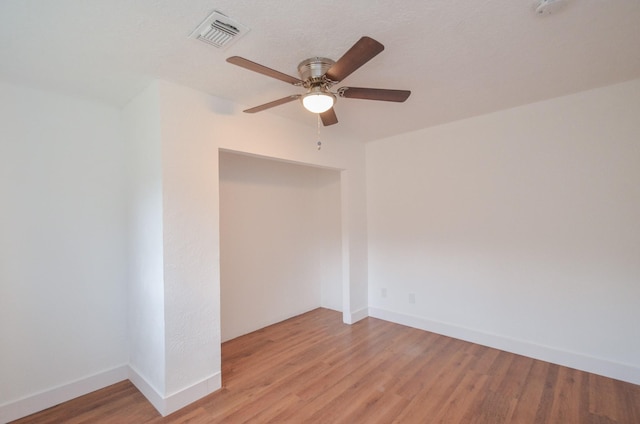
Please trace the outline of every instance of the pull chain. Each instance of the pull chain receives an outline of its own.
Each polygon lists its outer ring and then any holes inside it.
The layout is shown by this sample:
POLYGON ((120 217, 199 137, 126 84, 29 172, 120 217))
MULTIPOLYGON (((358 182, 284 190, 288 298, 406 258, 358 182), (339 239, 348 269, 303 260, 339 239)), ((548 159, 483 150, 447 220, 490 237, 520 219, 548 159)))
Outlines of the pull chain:
POLYGON ((321 150, 321 146, 322 144, 320 138, 320 127, 321 121, 320 114, 317 114, 317 149, 320 150, 321 150))

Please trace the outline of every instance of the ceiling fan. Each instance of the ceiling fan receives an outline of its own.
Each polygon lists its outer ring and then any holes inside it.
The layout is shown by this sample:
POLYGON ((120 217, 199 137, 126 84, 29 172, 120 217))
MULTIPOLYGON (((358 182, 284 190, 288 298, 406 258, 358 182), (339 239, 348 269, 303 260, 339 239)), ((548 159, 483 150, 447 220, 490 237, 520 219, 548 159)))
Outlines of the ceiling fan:
POLYGON ((319 114, 324 126, 334 125, 339 121, 333 108, 337 97, 359 99, 398 102, 404 102, 412 92, 405 90, 400 90, 353 87, 340 87, 335 93, 330 91, 330 87, 337 84, 385 49, 384 45, 366 35, 359 40, 337 61, 322 57, 315 57, 304 60, 298 66, 299 78, 288 75, 238 56, 228 57, 227 62, 244 68, 306 89, 306 94, 295 94, 245 110, 246 113, 255 113, 299 99, 307 110, 319 114))

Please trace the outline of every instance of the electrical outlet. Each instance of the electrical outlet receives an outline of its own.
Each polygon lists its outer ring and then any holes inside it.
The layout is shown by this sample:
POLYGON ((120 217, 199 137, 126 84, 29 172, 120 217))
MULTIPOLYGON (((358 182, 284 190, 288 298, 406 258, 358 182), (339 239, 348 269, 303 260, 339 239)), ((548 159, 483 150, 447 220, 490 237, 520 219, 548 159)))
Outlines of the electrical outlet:
POLYGON ((416 300, 415 295, 414 293, 409 293, 409 303, 411 304, 415 304, 416 300))
POLYGON ((387 296, 387 290, 386 288, 382 288, 381 291, 381 296, 382 298, 386 298, 387 296))

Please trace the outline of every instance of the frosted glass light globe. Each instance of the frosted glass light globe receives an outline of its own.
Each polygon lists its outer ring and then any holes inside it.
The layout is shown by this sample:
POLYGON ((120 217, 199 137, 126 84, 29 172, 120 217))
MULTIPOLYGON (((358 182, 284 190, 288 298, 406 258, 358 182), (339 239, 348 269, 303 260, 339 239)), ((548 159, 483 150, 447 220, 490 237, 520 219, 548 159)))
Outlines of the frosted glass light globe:
POLYGON ((320 90, 315 90, 305 94, 302 98, 302 102, 305 108, 311 112, 316 113, 322 113, 330 109, 334 104, 335 100, 335 96, 331 93, 320 90))

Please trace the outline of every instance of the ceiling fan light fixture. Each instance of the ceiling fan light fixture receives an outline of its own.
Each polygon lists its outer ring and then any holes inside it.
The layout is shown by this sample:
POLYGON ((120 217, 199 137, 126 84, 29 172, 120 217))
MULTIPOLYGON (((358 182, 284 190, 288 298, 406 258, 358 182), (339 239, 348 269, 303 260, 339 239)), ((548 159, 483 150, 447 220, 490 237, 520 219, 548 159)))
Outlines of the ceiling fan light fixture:
POLYGON ((335 95, 321 87, 314 87, 309 90, 309 92, 303 95, 301 99, 304 107, 309 111, 317 114, 325 112, 333 107, 336 99, 335 95))
MULTIPOLYGON (((290 102, 299 98, 304 108, 311 112, 319 115, 318 121, 327 126, 338 124, 338 119, 333 107, 338 96, 349 99, 360 99, 393 102, 404 102, 412 92, 405 90, 397 90, 356 87, 340 87, 336 94, 329 91, 333 86, 339 83, 385 49, 381 43, 366 36, 362 36, 337 62, 330 59, 316 56, 302 61, 298 66, 299 79, 238 56, 227 57, 227 62, 254 72, 306 89, 307 93, 291 95, 242 111, 246 113, 255 113, 290 102)), ((564 1, 562 0, 543 0, 547 1, 564 1)))

